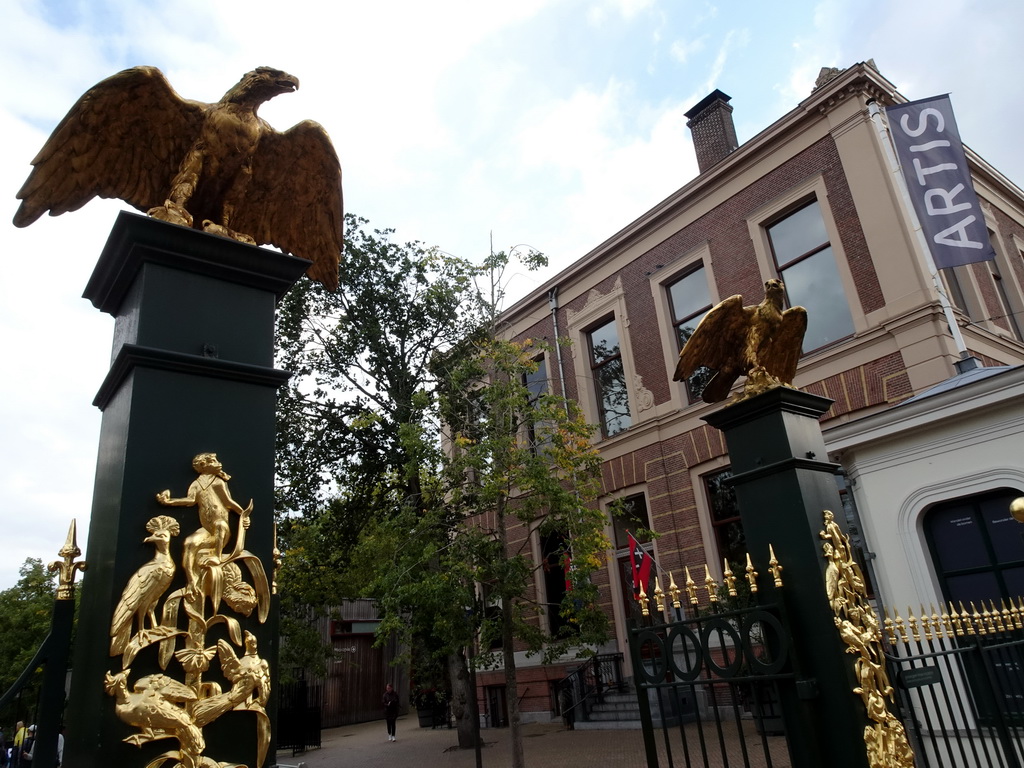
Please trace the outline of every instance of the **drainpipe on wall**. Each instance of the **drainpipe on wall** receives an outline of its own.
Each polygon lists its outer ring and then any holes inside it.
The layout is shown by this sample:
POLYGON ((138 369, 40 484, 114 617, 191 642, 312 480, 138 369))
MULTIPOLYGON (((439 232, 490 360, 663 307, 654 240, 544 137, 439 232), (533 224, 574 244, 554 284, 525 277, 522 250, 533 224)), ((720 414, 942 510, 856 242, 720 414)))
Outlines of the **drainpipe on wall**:
POLYGON ((565 380, 564 369, 561 346, 559 342, 559 331, 557 315, 558 307, 558 289, 555 287, 548 292, 548 299, 552 317, 553 327, 553 332, 555 339, 555 349, 558 371, 560 393, 563 398, 565 409, 568 416, 569 413, 565 385, 565 380))

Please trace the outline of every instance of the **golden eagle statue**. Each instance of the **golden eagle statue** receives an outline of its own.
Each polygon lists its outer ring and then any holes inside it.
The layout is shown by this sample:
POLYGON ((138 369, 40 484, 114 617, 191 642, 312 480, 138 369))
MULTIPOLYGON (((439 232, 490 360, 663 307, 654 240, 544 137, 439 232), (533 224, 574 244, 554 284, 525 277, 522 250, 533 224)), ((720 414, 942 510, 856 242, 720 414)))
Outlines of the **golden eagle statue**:
POLYGON ((255 244, 271 244, 311 262, 306 275, 332 290, 337 288, 339 259, 342 247, 343 209, 340 163, 325 129, 311 120, 302 121, 282 134, 257 115, 258 106, 279 94, 297 91, 298 79, 280 70, 262 66, 247 74, 214 105, 181 98, 158 69, 144 66, 128 69, 105 79, 84 94, 59 124, 32 163, 34 168, 17 196, 22 202, 14 218, 15 226, 26 227, 47 211, 53 216, 78 209, 94 197, 119 198, 154 217, 255 244))
POLYGON ((680 353, 673 380, 684 381, 702 366, 717 371, 703 389, 702 399, 710 404, 724 400, 740 374, 747 377, 743 392, 736 400, 745 399, 777 386, 790 386, 795 375, 807 322, 806 310, 802 307, 793 307, 783 312, 784 284, 774 278, 765 283, 765 298, 759 305, 743 306, 742 296, 737 294, 727 298, 711 309, 698 325, 680 353))

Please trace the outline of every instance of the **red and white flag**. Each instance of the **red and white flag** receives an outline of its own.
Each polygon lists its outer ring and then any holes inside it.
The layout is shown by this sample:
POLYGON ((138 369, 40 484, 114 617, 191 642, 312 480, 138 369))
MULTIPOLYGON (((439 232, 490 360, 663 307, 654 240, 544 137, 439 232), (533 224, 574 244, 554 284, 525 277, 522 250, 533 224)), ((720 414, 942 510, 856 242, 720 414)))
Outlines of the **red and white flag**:
POLYGON ((653 561, 652 557, 636 540, 631 533, 627 532, 630 562, 632 571, 633 589, 634 595, 638 595, 642 589, 645 594, 650 594, 649 584, 653 561))

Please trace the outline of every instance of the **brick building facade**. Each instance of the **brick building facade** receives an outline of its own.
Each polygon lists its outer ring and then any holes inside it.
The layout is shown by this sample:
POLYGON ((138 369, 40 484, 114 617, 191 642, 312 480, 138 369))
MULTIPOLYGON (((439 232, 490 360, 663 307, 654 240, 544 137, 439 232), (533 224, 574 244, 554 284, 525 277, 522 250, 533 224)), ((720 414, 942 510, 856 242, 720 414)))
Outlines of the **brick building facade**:
MULTIPOLYGON (((870 102, 883 106, 907 100, 869 62, 823 73, 813 92, 793 110, 737 148, 728 97, 717 90, 689 113, 702 172, 679 190, 509 309, 503 317, 512 338, 569 338, 571 346, 544 360, 552 389, 578 401, 591 422, 602 426, 595 438, 603 459, 603 506, 626 496, 659 536, 649 546, 661 571, 680 574, 684 566, 701 575, 705 565, 719 578, 738 536, 738 524, 720 498, 728 457, 722 435, 700 419, 715 408, 693 397, 686 384, 671 381, 681 341, 710 306, 738 292, 748 304, 761 301, 764 281, 778 276, 787 283, 789 303, 807 305, 811 322, 795 386, 836 401, 821 423, 828 443, 830 428, 877 415, 955 375, 961 358, 887 158, 878 118, 869 115, 870 102)), ((988 367, 1024 364, 1024 193, 968 148, 968 160, 998 259, 941 272, 967 351, 988 367)), ((625 621, 631 610, 624 581, 625 542, 609 517, 608 532, 616 548, 597 581, 616 632, 604 652, 626 652, 625 621)), ((524 656, 518 673, 523 719, 547 719, 557 710, 552 687, 575 663, 543 666, 524 656)), ((500 725, 500 671, 479 674, 481 711, 491 725, 500 725)), ((535 533, 522 529, 519 538, 529 536, 538 563, 542 549, 535 533)), ((539 575, 534 594, 544 603, 544 581, 539 575)))

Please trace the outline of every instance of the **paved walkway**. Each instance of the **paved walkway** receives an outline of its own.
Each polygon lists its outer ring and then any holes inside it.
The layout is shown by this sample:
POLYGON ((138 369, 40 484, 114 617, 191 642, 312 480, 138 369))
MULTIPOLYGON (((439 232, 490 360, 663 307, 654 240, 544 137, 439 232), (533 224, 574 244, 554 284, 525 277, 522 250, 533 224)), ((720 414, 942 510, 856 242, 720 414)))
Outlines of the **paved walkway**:
MULTIPOLYGON (((277 759, 280 766, 305 764, 307 768, 475 768, 474 750, 457 750, 457 734, 454 730, 419 728, 414 716, 398 718, 396 742, 388 742, 384 721, 327 729, 322 732, 322 747, 292 757, 291 750, 278 752, 277 759)), ((537 724, 523 725, 525 762, 528 768, 589 768, 600 765, 622 768, 647 768, 641 732, 637 730, 566 730, 561 723, 537 724)), ((510 764, 508 729, 484 729, 482 733, 485 744, 481 755, 484 768, 509 768, 510 764)), ((782 739, 771 739, 773 754, 781 747, 782 751, 775 763, 776 768, 789 764, 782 739)), ((674 763, 679 768, 687 764, 677 750, 674 763)), ((721 760, 711 759, 711 765, 722 765, 721 760)), ((669 765, 663 758, 661 766, 669 765)))

